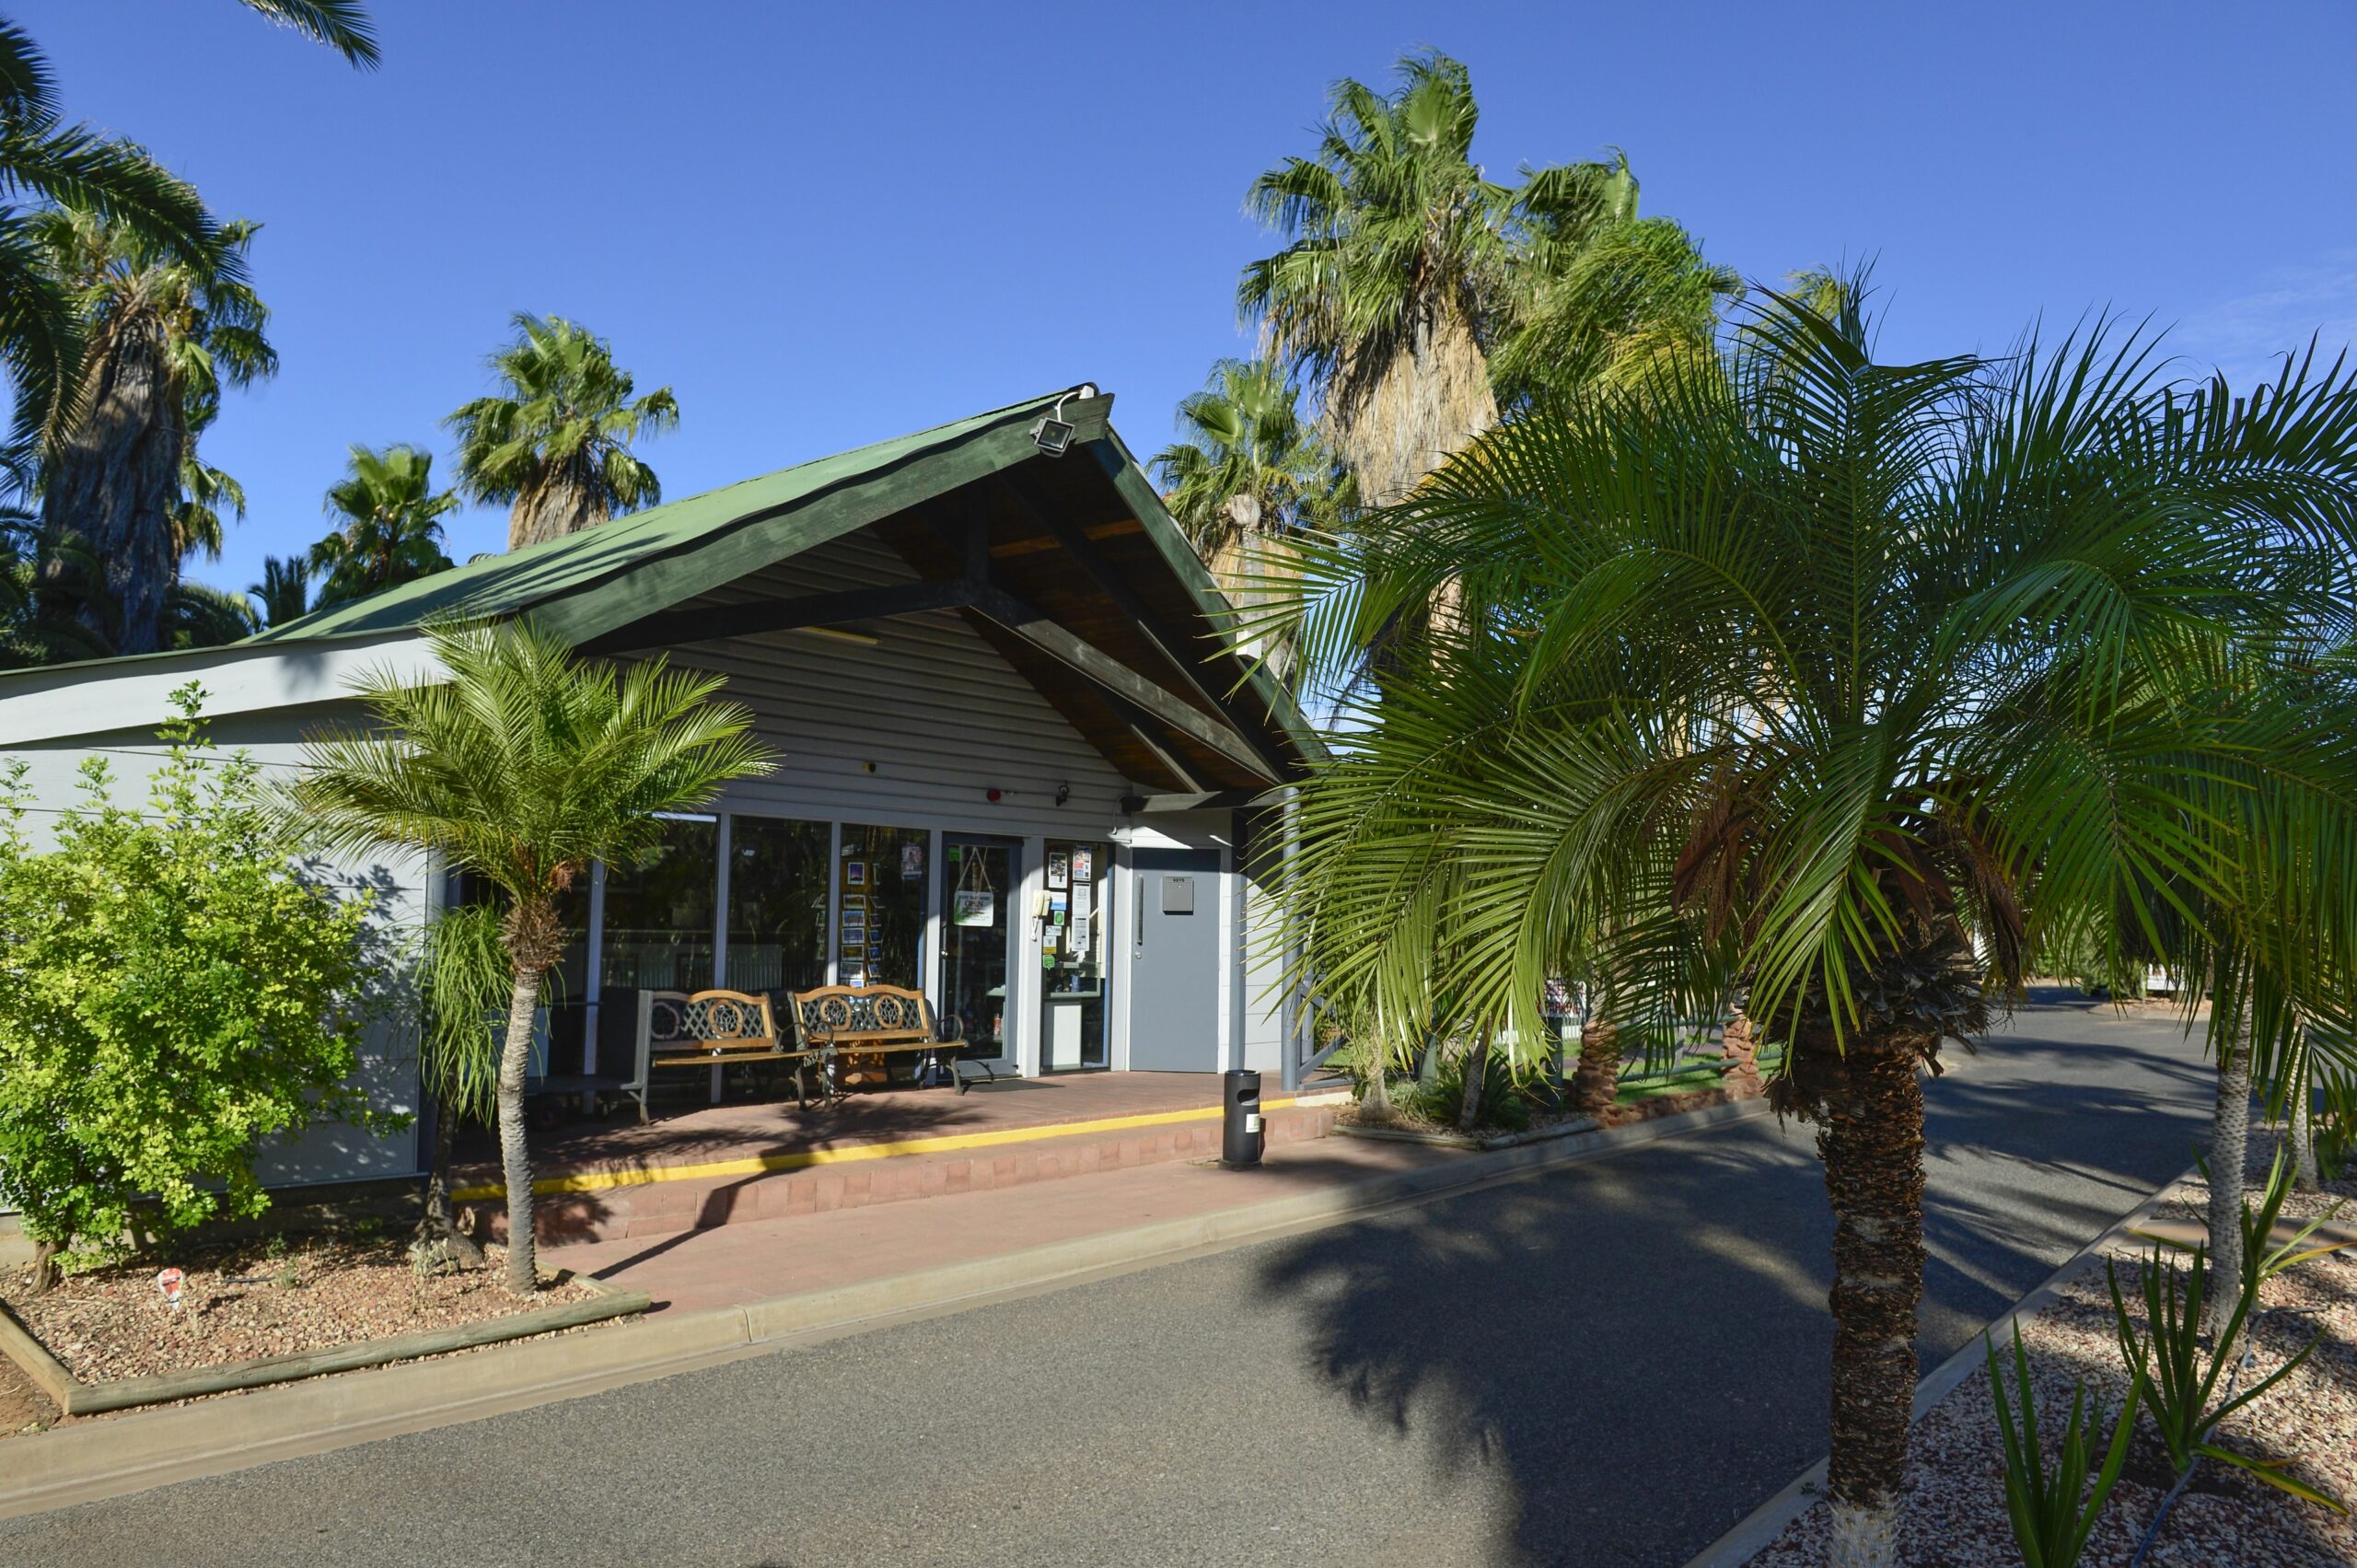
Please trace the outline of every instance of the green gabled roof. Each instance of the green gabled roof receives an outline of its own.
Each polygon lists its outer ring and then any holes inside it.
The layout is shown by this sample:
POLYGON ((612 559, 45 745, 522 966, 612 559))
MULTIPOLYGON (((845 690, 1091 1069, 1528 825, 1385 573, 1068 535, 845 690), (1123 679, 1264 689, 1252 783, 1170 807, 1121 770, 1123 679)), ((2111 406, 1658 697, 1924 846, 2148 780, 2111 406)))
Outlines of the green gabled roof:
POLYGON ((1110 399, 1051 394, 725 486, 512 552, 495 555, 273 628, 241 645, 296 643, 398 631, 440 616, 496 617, 528 610, 576 642, 891 514, 912 502, 963 483, 1035 454, 1028 430, 1039 415, 1065 397, 1063 414, 1083 442, 1104 435, 1110 399), (786 528, 764 528, 758 541, 739 538, 749 524, 791 517, 786 528))

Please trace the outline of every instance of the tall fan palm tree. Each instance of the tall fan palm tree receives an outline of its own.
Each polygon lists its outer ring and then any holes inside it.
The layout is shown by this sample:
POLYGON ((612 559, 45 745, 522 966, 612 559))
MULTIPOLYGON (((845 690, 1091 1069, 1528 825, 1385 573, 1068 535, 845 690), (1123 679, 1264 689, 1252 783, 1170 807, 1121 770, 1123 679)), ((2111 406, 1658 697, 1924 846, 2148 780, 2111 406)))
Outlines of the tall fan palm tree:
POLYGON ((1665 354, 1712 357, 1720 310, 1744 292, 1736 273, 1708 261, 1691 235, 1670 219, 1639 215, 1639 184, 1623 154, 1610 159, 1526 169, 1513 198, 1514 256, 1509 304, 1492 362, 1501 400, 1511 404, 1603 378, 1625 384, 1641 380, 1648 366, 1665 354))
POLYGON ((631 443, 676 426, 679 408, 668 386, 635 399, 633 377, 614 365, 610 343, 564 318, 514 317, 518 338, 491 358, 503 392, 467 402, 446 422, 458 435, 460 488, 473 501, 511 504, 509 549, 517 549, 605 522, 612 516, 660 502, 660 484, 656 473, 630 450, 631 443))
POLYGON ((1508 191, 1486 179, 1470 156, 1479 113, 1466 67, 1443 53, 1426 52, 1402 59, 1391 94, 1348 77, 1335 85, 1315 157, 1289 158, 1253 181, 1247 209, 1289 241, 1283 250, 1246 268, 1237 299, 1246 319, 1260 322, 1272 353, 1316 389, 1325 433, 1370 505, 1398 502, 1446 456, 1493 424, 1498 412, 1486 356, 1489 320, 1506 291, 1508 191))
POLYGON ((510 968, 510 1000, 495 1092, 508 1216, 507 1284, 519 1295, 536 1290, 532 1178, 522 1111, 535 1012, 545 977, 566 939, 557 900, 598 862, 628 864, 656 845, 662 825, 656 814, 699 807, 726 782, 769 771, 746 709, 714 700, 722 677, 670 671, 660 659, 620 668, 577 660, 561 638, 526 623, 430 627, 426 635, 444 675, 437 684, 407 684, 386 673, 362 679, 356 692, 376 724, 371 733, 331 736, 308 746, 291 804, 331 847, 357 854, 415 850, 481 878, 505 895, 503 937, 510 968))
MULTIPOLYGON (((1300 415, 1295 393, 1281 367, 1269 360, 1226 360, 1217 363, 1205 388, 1182 401, 1177 421, 1183 439, 1163 449, 1153 460, 1167 488, 1165 500, 1197 551, 1248 619, 1285 589, 1282 579, 1283 541, 1306 529, 1331 529, 1353 503, 1352 481, 1300 415)), ((1282 679, 1291 661, 1281 645, 1271 650, 1271 661, 1282 679)))
POLYGON ((2152 942, 2229 978, 2253 1005, 2221 1005, 2212 1043, 2224 1054, 2242 1019, 2258 1040, 2349 974, 2357 917, 2357 690, 2329 656, 2349 641, 2357 526, 2357 378, 2310 358, 2252 400, 2161 385, 2147 344, 2097 331, 1993 365, 1967 356, 1896 366, 1873 361, 1860 288, 1848 288, 1832 317, 1773 296, 1736 337, 1731 367, 1667 358, 1630 391, 1596 388, 1520 415, 1461 454, 1418 493, 1411 517, 1306 547, 1302 647, 1314 663, 1346 662, 1441 582, 1461 582, 1468 612, 1436 639, 1437 657, 1385 669, 1379 704, 1302 791, 1288 931, 1328 986, 1361 986, 1409 1014, 1436 993, 1537 1040, 1542 983, 1585 956, 1624 998, 1673 998, 1710 971, 1740 979, 1752 1018, 1790 1043, 1771 1092, 1780 1109, 1815 1122, 1835 1217, 1830 1493, 1837 1568, 1894 1562, 1922 1267, 1922 1072, 2013 993, 2047 943, 2119 956, 2152 942))
POLYGON ((453 563, 441 546, 441 518, 459 505, 455 494, 432 487, 432 454, 411 445, 396 445, 377 451, 356 444, 351 448, 346 475, 328 490, 325 509, 340 527, 313 547, 308 560, 312 570, 324 575, 318 600, 319 609, 348 601, 449 568, 453 563))
MULTIPOLYGON (((26 29, 0 18, 0 363, 16 387, 18 433, 55 431, 74 411, 82 326, 71 291, 54 276, 32 222, 50 206, 62 206, 95 214, 155 251, 201 268, 218 239, 195 190, 156 163, 143 149, 64 122, 51 66, 26 29)), ((379 57, 366 8, 355 0, 242 0, 250 9, 336 50, 357 67, 373 67, 379 57)))
MULTIPOLYGON (((120 653, 149 652, 162 645, 165 607, 186 548, 218 543, 218 503, 242 500, 235 482, 198 460, 197 437, 216 413, 222 391, 275 374, 277 356, 264 335, 269 313, 246 280, 246 255, 259 226, 239 220, 221 226, 215 242, 192 256, 163 248, 97 213, 60 209, 32 219, 54 282, 73 302, 86 339, 76 375, 74 412, 48 443, 43 464, 42 526, 53 538, 77 542, 96 559, 120 626, 112 638, 120 653)), ((43 580, 52 613, 63 616, 69 581, 58 575, 43 580)), ((71 614, 94 628, 100 611, 87 600, 71 614)))

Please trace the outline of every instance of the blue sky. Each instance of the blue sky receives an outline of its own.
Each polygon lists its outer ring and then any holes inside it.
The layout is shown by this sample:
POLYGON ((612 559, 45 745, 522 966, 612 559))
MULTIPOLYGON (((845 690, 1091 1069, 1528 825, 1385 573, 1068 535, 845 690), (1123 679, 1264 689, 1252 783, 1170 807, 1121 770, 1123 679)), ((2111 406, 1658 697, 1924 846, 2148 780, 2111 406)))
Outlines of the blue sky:
MULTIPOLYGON (((568 314, 609 336, 643 387, 674 386, 682 425, 643 450, 674 497, 1087 378, 1117 393, 1116 424, 1142 449, 1167 440, 1172 406, 1218 356, 1244 350, 1231 303, 1238 266, 1271 248, 1239 205, 1254 173, 1308 145, 1333 77, 1383 77, 1400 51, 1429 44, 1467 61, 1485 113, 1476 152, 1493 172, 1626 148, 1652 212, 1678 217, 1748 278, 1873 256, 1889 356, 2005 347, 2036 318, 2062 325, 2106 308, 2154 318, 2187 359, 2247 377, 2318 329, 2336 345, 2357 332, 2357 11, 2332 0, 2224 8, 2212 5, 1441 5, 809 6, 559 0, 377 0, 386 67, 362 75, 226 0, 22 0, 7 8, 51 52, 70 113, 145 143, 223 212, 264 222, 253 264, 284 366, 275 382, 233 398, 205 452, 246 483, 252 511, 201 577, 237 587, 323 531, 319 502, 353 441, 447 444, 438 419, 488 387, 482 363, 517 309, 568 314)), ((459 516, 450 546, 459 559, 504 541, 504 510, 459 516)))

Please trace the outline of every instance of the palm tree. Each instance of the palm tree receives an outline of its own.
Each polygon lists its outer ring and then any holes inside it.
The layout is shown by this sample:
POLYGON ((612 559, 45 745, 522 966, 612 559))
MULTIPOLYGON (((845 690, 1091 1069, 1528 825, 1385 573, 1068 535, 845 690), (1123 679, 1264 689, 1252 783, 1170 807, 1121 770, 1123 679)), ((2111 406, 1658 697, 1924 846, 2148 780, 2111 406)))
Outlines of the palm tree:
POLYGON ((1288 240, 1285 249, 1246 268, 1237 294, 1242 313, 1261 325, 1273 354, 1317 391, 1325 433, 1369 504, 1397 503, 1444 458, 1494 423, 1497 413, 1486 354, 1490 319, 1506 290, 1508 193, 1470 161, 1478 112, 1466 67, 1443 53, 1424 52, 1403 57, 1390 95, 1349 77, 1335 85, 1315 157, 1292 157, 1256 179, 1246 200, 1248 211, 1288 240))
MULTIPOLYGON (((1248 624, 1258 607, 1284 595, 1281 575, 1284 540, 1306 529, 1334 528, 1353 503, 1352 482, 1299 414, 1295 394, 1280 366, 1270 361, 1219 361, 1205 388, 1182 401, 1177 420, 1182 437, 1153 459, 1167 489, 1164 500, 1248 624)), ((1271 650, 1271 663, 1281 679, 1289 673, 1290 656, 1281 645, 1271 650)))
POLYGON ((519 314, 512 320, 519 335, 490 359, 504 390, 465 404, 446 422, 458 435, 460 489, 472 501, 511 504, 510 550, 575 532, 660 499, 659 479, 630 448, 630 443, 676 426, 678 405, 668 386, 633 400, 633 378, 615 366, 609 343, 564 318, 519 314))
POLYGON ((317 602, 319 609, 347 601, 450 568, 453 563, 441 548, 441 517, 460 505, 455 494, 432 488, 432 454, 412 446, 398 445, 377 451, 357 444, 351 447, 346 475, 327 492, 326 510, 341 526, 311 549, 310 569, 325 575, 317 602))
MULTIPOLYGON (((83 331, 71 293, 52 275, 33 222, 50 206, 63 206, 90 213, 132 235, 151 250, 202 268, 219 240, 194 189, 156 163, 142 148, 64 122, 50 64, 25 29, 0 18, 0 362, 16 386, 18 432, 55 432, 73 412, 83 331)), ((379 58, 366 8, 354 0, 242 0, 249 7, 335 50, 358 67, 374 67, 379 58)))
POLYGON ((1436 990, 1536 1040, 1540 987, 1591 941, 1615 996, 1669 1012, 1711 972, 1747 987, 1748 1016, 1789 1042, 1771 1092, 1781 1110, 1815 1121, 1835 1220, 1830 1492, 1835 1565, 1894 1562, 1922 1267, 1922 1072, 2014 993, 2047 943, 2119 955, 2165 932, 2167 887, 2206 889, 2177 953, 2217 958, 2250 1005, 2220 1001, 2211 1041, 2223 1058, 2239 1027, 2264 1043, 2301 1005, 2326 1002, 2357 947, 2357 688, 2328 656, 2349 640, 2357 507, 2357 377, 2308 359, 2252 400, 2161 384, 2147 343, 2098 330, 2005 360, 1875 364, 1858 287, 1828 317, 1772 295, 1736 337, 1729 366, 1669 356, 1628 391, 1598 387, 1516 416, 1433 476, 1399 523, 1305 545, 1302 650, 1316 666, 1351 661, 1400 611, 1460 580, 1469 610, 1424 660, 1390 666, 1372 721, 1306 782, 1287 884, 1291 935, 1327 983, 1356 978, 1404 1010, 1436 990))
POLYGON ((662 825, 656 814, 699 807, 728 781, 770 771, 744 708, 714 701, 722 677, 670 671, 660 659, 617 668, 577 660, 561 638, 527 623, 429 627, 427 636, 445 679, 409 686, 388 673, 363 678, 356 693, 374 722, 371 732, 331 736, 308 745, 291 804, 331 848, 354 854, 417 851, 495 887, 505 900, 502 933, 511 973, 506 1028, 498 1066, 496 1102, 508 1212, 507 1283, 519 1295, 536 1290, 532 1180, 523 1115, 523 1092, 541 983, 566 940, 558 899, 598 862, 628 864, 656 845, 662 825))
MULTIPOLYGON (((48 444, 43 465, 42 527, 54 539, 77 541, 101 564, 106 595, 121 620, 112 639, 119 653, 143 653, 163 645, 165 606, 187 547, 218 540, 216 501, 242 499, 233 482, 198 461, 196 439, 217 410, 221 391, 274 374, 277 356, 264 336, 269 312, 246 281, 246 255, 259 226, 241 221, 224 224, 215 243, 192 258, 157 247, 132 229, 90 212, 59 209, 32 219, 54 282, 72 299, 87 342, 76 373, 74 412, 48 444)), ((87 602, 74 613, 95 628, 94 610, 87 602)), ((65 590, 62 579, 44 583, 54 599, 65 590)))
POLYGON ((264 625, 274 628, 302 618, 311 610, 309 600, 311 567, 306 557, 265 557, 262 581, 250 585, 246 592, 258 602, 264 625))
POLYGON ((1625 385, 1642 380, 1646 367, 1664 354, 1711 357, 1721 309, 1744 292, 1734 271, 1709 262, 1688 232, 1670 219, 1638 215, 1639 184, 1623 154, 1609 160, 1523 169, 1524 182, 1513 195, 1514 268, 1507 319, 1493 358, 1500 401, 1512 404, 1604 377, 1625 385))

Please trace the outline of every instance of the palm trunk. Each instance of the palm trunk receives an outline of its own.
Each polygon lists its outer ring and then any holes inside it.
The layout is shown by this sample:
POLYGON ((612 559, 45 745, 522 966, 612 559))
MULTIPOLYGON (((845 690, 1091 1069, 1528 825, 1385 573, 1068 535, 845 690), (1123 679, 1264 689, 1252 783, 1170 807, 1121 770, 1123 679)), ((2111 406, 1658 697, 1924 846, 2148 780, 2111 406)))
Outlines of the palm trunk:
POLYGON ((1491 1046, 1489 1033, 1483 1029, 1467 1054, 1464 1068, 1463 1088, 1458 1122, 1459 1131, 1469 1132, 1478 1123, 1491 1046))
POLYGON ((1602 1120, 1610 1113, 1617 1102, 1619 1074, 1621 1061, 1618 1025, 1592 1012, 1582 1031, 1580 1055, 1573 1084, 1573 1106, 1577 1112, 1602 1120))
POLYGON ((179 556, 169 509, 179 494, 179 464, 185 441, 179 395, 172 388, 160 333, 142 324, 106 334, 92 344, 82 388, 83 413, 43 460, 41 527, 49 538, 78 547, 80 553, 53 555, 45 564, 36 589, 37 613, 49 623, 77 621, 119 655, 158 650, 167 598, 178 578, 179 556))
POLYGON ((1723 1038, 1723 1056, 1726 1064, 1722 1082, 1736 1094, 1758 1095, 1763 1086, 1757 1062, 1757 1039, 1753 1024, 1746 1014, 1738 1011, 1725 1027, 1723 1038))
POLYGON ((1883 1568, 1898 1562, 1898 1529, 1917 1367, 1915 1343, 1924 1258, 1922 1219, 1923 1106, 1916 1057, 1894 1040, 1858 1036, 1848 1043, 1840 1094, 1829 1095, 1818 1143, 1835 1219, 1829 1483, 1831 1530, 1829 1568, 1883 1568))
POLYGON ((1388 1094, 1387 1080, 1389 1051, 1379 1039, 1370 1036, 1362 1046, 1362 1080, 1361 1114, 1365 1120, 1387 1124, 1395 1119, 1396 1113, 1388 1094))
POLYGON ((2313 1092, 2305 1051, 2294 1072, 2289 1096, 2286 1132, 2294 1191, 2313 1193, 2321 1190, 2321 1175, 2314 1145, 2311 1100, 2313 1092))
POLYGON ((533 1223, 533 1182, 527 1142, 523 1101, 542 970, 519 959, 515 968, 510 1010, 497 1082, 497 1115, 508 1220, 506 1284, 517 1295, 532 1295, 539 1287, 533 1223))
POLYGON ((2202 1326, 2215 1342, 2236 1307, 2243 1271, 2243 1211, 2250 1097, 2249 1040, 2238 1037, 2222 1044, 2224 1054, 2218 1072, 2212 1132, 2209 1155, 2209 1199, 2210 1278, 2214 1283, 2203 1301, 2202 1326))
POLYGON ((458 1116, 447 1101, 437 1101, 435 1107, 435 1142, 424 1188, 423 1213, 412 1240, 412 1253, 422 1268, 438 1269, 446 1262, 464 1272, 481 1267, 483 1260, 480 1248, 457 1226, 450 1196, 449 1174, 458 1116))

